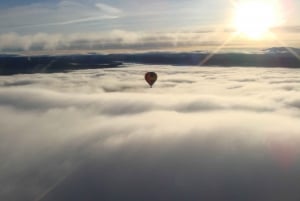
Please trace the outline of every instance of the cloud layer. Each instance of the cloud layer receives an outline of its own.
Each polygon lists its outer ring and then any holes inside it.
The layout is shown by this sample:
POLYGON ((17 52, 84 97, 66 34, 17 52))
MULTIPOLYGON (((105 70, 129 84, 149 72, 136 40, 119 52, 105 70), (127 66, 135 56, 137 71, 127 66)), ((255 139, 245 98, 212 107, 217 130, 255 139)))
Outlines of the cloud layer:
MULTIPOLYGON (((210 27, 199 29, 178 29, 172 32, 166 31, 128 31, 120 29, 116 29, 108 31, 94 32, 74 32, 69 34, 40 32, 33 34, 19 34, 15 32, 0 34, 0 52, 35 52, 35 54, 52 51, 51 54, 61 51, 72 53, 72 51, 81 51, 85 52, 94 51, 110 52, 117 51, 121 52, 128 51, 149 51, 153 50, 157 51, 162 50, 195 50, 224 51, 229 50, 234 51, 241 50, 238 52, 249 49, 255 51, 278 46, 283 46, 282 41, 287 46, 299 47, 299 42, 294 39, 299 34, 296 32, 292 34, 283 31, 279 36, 280 42, 271 37, 262 41, 250 41, 234 33, 233 30, 222 29, 217 29, 210 27)), ((69 21, 59 22, 62 25, 70 23, 77 23, 92 20, 96 20, 100 17, 90 17, 86 18, 82 18, 69 21)))
POLYGON ((0 200, 7 200, 185 200, 276 200, 280 199, 297 200, 299 193, 299 160, 300 126, 299 122, 300 100, 299 92, 300 88, 298 70, 285 69, 243 68, 206 68, 130 65, 124 68, 114 69, 86 70, 67 73, 24 75, 0 77, 0 154, 0 186, 0 200), (144 73, 151 70, 158 72, 159 79, 151 90, 143 79, 144 73))
POLYGON ((0 51, 6 52, 13 51, 38 51, 61 50, 118 50, 122 49, 135 50, 145 50, 170 48, 195 47, 200 46, 209 47, 222 44, 222 39, 225 37, 218 38, 222 35, 227 33, 212 33, 212 30, 203 30, 199 32, 188 32, 166 33, 161 32, 154 33, 138 32, 134 32, 119 30, 115 30, 108 32, 81 33, 67 34, 53 34, 41 33, 29 35, 21 35, 13 33, 4 34, 0 35, 0 51), (210 33, 213 35, 207 38, 206 33, 210 33))

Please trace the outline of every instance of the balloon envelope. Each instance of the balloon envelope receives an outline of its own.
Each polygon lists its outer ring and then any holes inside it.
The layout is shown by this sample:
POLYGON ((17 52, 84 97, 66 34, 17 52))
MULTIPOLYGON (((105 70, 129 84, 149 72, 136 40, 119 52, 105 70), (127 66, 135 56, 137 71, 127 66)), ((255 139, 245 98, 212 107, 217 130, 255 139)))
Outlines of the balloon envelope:
POLYGON ((150 86, 152 87, 152 85, 156 82, 157 78, 157 74, 154 72, 147 72, 145 75, 145 79, 150 86))

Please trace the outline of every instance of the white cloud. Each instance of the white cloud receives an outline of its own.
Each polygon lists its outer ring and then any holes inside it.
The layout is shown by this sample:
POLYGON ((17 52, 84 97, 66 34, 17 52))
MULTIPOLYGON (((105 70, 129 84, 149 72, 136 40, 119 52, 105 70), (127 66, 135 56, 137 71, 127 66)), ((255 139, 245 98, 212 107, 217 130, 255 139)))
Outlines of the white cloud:
POLYGON ((44 200, 81 200, 90 196, 98 200, 156 200, 163 197, 169 200, 198 200, 203 197, 213 200, 263 198, 268 201, 286 197, 292 200, 298 196, 299 176, 299 155, 300 131, 299 98, 300 82, 288 82, 300 78, 297 74, 298 70, 261 68, 198 68, 136 65, 130 67, 115 69, 86 70, 67 73, 24 75, 0 77, 0 164, 0 200, 33 200, 37 198, 44 200), (144 73, 151 70, 158 73, 158 81, 151 90, 144 80, 144 73), (283 88, 287 84, 291 85, 294 90, 283 88))
MULTIPOLYGON (((154 51, 165 50, 193 50, 214 51, 223 45, 226 40, 234 34, 223 29, 215 30, 210 28, 198 29, 189 29, 179 28, 175 31, 143 31, 142 29, 137 31, 130 31, 112 28, 108 31, 98 31, 90 32, 86 30, 76 31, 67 34, 60 31, 56 33, 39 32, 32 34, 21 34, 14 32, 4 33, 0 34, 0 51, 4 52, 27 51, 34 51, 38 54, 42 51, 58 50, 75 51, 73 50, 84 51, 105 51, 109 52, 116 51, 137 51, 142 50, 147 51, 156 50, 154 51)), ((247 53, 256 50, 262 50, 269 47, 281 45, 271 40, 262 42, 241 40, 238 36, 232 40, 223 47, 220 51, 224 51, 229 50, 233 51, 242 50, 247 53)), ((76 23, 105 19, 114 19, 118 17, 117 15, 97 15, 78 17, 68 19, 55 22, 49 22, 42 24, 31 25, 34 26, 65 25, 76 23)), ((294 43, 295 47, 298 44, 294 43)))
MULTIPOLYGON (((0 34, 0 51, 33 51, 40 50, 38 51, 57 50, 118 50, 122 49, 141 50, 162 49, 166 48, 199 47, 199 46, 206 47, 210 47, 220 45, 224 36, 220 38, 221 33, 208 37, 207 38, 206 33, 190 32, 165 33, 161 32, 133 32, 121 30, 114 30, 107 32, 76 33, 70 34, 53 34, 41 33, 25 35, 22 35, 14 33, 0 34)), ((59 23, 73 23, 73 20, 59 23)), ((84 18, 76 21, 90 20, 84 18)))
POLYGON ((100 3, 96 3, 96 7, 97 7, 101 10, 107 13, 117 14, 121 13, 121 10, 119 9, 106 4, 100 3))

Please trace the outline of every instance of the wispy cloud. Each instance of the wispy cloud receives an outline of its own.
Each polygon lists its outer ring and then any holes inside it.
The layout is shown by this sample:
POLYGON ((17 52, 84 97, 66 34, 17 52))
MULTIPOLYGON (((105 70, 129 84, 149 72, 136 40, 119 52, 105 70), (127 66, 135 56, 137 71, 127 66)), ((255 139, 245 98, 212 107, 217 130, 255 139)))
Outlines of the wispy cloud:
MULTIPOLYGON (((185 32, 169 33, 157 32, 153 33, 141 32, 132 32, 120 30, 114 30, 110 32, 86 33, 62 34, 52 34, 42 33, 31 35, 21 35, 14 33, 4 34, 0 35, 0 50, 5 51, 13 51, 48 50, 99 50, 122 49, 144 50, 151 49, 158 49, 171 47, 208 46, 213 46, 221 43, 219 36, 223 33, 216 34, 211 37, 206 36, 207 30, 204 32, 185 32)), ((71 22, 63 22, 66 23, 73 23, 71 22)))
MULTIPOLYGON (((27 34, 24 35, 15 33, 0 34, 0 51, 4 52, 25 51, 38 51, 61 50, 103 50, 107 51, 114 50, 148 50, 179 49, 188 48, 198 50, 213 50, 222 45, 226 39, 233 36, 235 33, 226 29, 215 30, 206 28, 204 29, 193 29, 189 30, 179 29, 175 32, 154 32, 136 31, 114 30, 103 32, 86 32, 65 34, 61 33, 51 34, 47 33, 27 34)), ((271 47, 283 46, 278 41, 271 38, 261 41, 256 41, 246 40, 242 37, 234 37, 230 42, 223 47, 225 50, 226 48, 233 49, 254 48, 258 50, 271 47)), ((111 20, 118 16, 101 16, 99 17, 92 17, 54 23, 35 25, 38 26, 65 25, 90 21, 94 21, 107 19, 111 20)), ((300 44, 294 37, 298 37, 298 33, 294 33, 292 38, 289 32, 288 33, 280 35, 280 40, 299 48, 300 44)))
MULTIPOLYGON (((76 0, 72 1, 61 1, 57 3, 46 1, 42 3, 23 6, 18 6, 14 8, 9 8, 0 13, 0 24, 1 28, 0 32, 5 33, 14 31, 19 33, 54 32, 53 29, 57 30, 61 33, 69 33, 75 30, 82 30, 82 27, 78 28, 74 25, 68 27, 73 29, 64 28, 62 25, 71 25, 75 23, 93 22, 93 25, 86 24, 84 31, 88 31, 95 30, 97 25, 93 20, 97 18, 105 20, 107 16, 118 17, 109 28, 112 29, 121 29, 121 27, 127 30, 167 30, 171 28, 176 29, 179 27, 193 27, 215 25, 217 20, 219 22, 223 14, 217 10, 225 7, 219 6, 213 7, 220 4, 213 4, 206 2, 206 9, 202 9, 204 2, 194 0, 186 2, 167 0, 162 2, 160 1, 131 1, 127 0, 121 1, 103 1, 101 2, 94 0, 85 1, 81 0, 76 0), (47 25, 39 28, 36 25, 40 26, 44 24, 47 25), (87 19, 83 21, 77 21, 80 19, 87 19), (100 16, 105 16, 104 19, 100 16), (59 27, 53 27, 54 25, 59 27), (33 24, 34 28, 31 27, 33 24)), ((113 23, 108 21, 107 23, 103 23, 99 22, 97 30, 103 30, 103 24, 113 23)))
POLYGON ((300 31, 300 26, 280 26, 282 27, 278 27, 271 29, 276 32, 280 32, 295 33, 299 33, 300 31))
POLYGON ((63 1, 57 4, 42 3, 19 7, 11 8, 5 11, 0 14, 0 26, 6 29, 15 29, 35 27, 46 26, 53 26, 66 25, 94 21, 107 19, 118 18, 122 12, 120 9, 104 4, 85 4, 78 2, 63 1))
POLYGON ((120 9, 116 8, 106 4, 100 3, 96 3, 96 7, 103 11, 104 12, 114 14, 118 14, 122 12, 120 9))

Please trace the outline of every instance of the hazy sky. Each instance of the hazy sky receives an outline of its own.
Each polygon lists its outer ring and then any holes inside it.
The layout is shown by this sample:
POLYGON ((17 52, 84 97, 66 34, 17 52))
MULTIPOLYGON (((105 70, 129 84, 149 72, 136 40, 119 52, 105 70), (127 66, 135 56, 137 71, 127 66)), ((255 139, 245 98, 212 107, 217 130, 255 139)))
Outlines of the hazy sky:
MULTIPOLYGON (((2 0, 0 3, 0 41, 2 44, 0 48, 2 51, 15 50, 35 50, 36 44, 44 43, 46 38, 48 43, 50 39, 52 44, 39 49, 45 50, 54 49, 62 49, 60 44, 64 41, 74 40, 87 41, 91 44, 98 43, 103 40, 108 41, 114 46, 126 40, 124 50, 128 42, 133 43, 132 38, 139 36, 139 43, 145 43, 143 36, 159 36, 160 47, 164 47, 166 34, 182 33, 181 37, 173 36, 172 42, 176 47, 178 41, 182 43, 182 39, 191 41, 195 40, 198 46, 210 46, 216 43, 218 45, 230 38, 230 33, 234 28, 233 24, 235 9, 234 4, 240 1, 222 0, 189 0, 185 1, 171 0, 102 0, 75 0, 71 1, 47 0, 16 0, 6 1, 2 0), (111 33, 117 32, 123 32, 115 38, 111 37, 111 33), (198 39, 191 38, 190 33, 198 33, 198 39), (90 34, 98 35, 101 38, 91 39, 90 34), (202 43, 197 43, 200 37, 202 43)), ((280 25, 278 37, 283 41, 291 46, 298 46, 299 18, 300 1, 292 0, 269 0, 278 2, 280 10, 279 14, 283 16, 283 21, 280 25)), ((237 40, 231 45, 240 46, 246 41, 241 42, 237 40)), ((250 46, 257 46, 256 42, 250 41, 250 46)), ((272 43, 269 45, 277 45, 272 43)))
POLYGON ((187 1, 163 0, 145 1, 147 0, 129 0, 117 1, 119 0, 107 1, 90 0, 84 1, 80 0, 70 1, 46 1, 29 0, 23 1, 2 2, 2 10, 1 15, 1 32, 9 32, 13 31, 18 33, 53 32, 65 33, 95 31, 105 31, 113 29, 157 31, 175 29, 181 29, 184 27, 195 27, 213 26, 226 23, 230 15, 231 6, 228 0, 202 1, 197 1, 193 0, 187 1))

